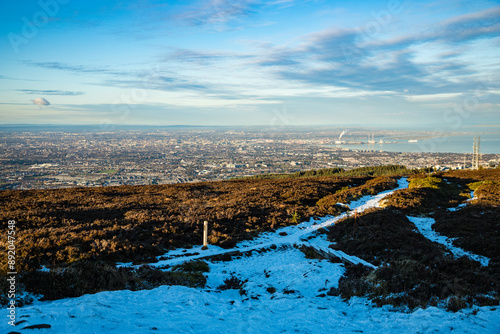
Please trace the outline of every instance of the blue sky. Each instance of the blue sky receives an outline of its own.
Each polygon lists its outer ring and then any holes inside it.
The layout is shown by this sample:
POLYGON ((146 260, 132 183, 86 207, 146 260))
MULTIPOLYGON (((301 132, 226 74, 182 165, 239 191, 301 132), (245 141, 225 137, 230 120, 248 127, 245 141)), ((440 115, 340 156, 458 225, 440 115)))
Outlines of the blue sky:
POLYGON ((0 19, 0 124, 62 124, 233 125, 368 125, 385 127, 408 126, 440 127, 444 130, 458 130, 468 125, 500 125, 500 1, 390 1, 252 0, 162 1, 156 0, 124 1, 65 0, 4 1, 0 19))

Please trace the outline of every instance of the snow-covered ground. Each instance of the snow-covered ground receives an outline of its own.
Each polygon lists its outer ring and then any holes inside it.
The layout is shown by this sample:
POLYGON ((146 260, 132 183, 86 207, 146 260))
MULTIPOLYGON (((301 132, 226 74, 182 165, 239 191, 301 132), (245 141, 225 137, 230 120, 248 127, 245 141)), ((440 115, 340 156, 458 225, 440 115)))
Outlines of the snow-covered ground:
POLYGON ((435 219, 431 218, 427 218, 407 216, 410 221, 415 224, 420 233, 430 240, 441 244, 448 248, 452 252, 455 257, 467 256, 472 260, 480 262, 482 266, 488 266, 489 262, 489 258, 472 253, 462 249, 453 245, 453 239, 445 236, 441 235, 432 229, 432 225, 435 223, 435 219))
MULTIPOLYGON (((274 245, 278 246, 283 244, 290 245, 302 243, 313 233, 322 228, 327 228, 355 212, 361 212, 370 208, 378 207, 381 200, 395 191, 401 189, 408 187, 408 182, 406 178, 401 178, 398 182, 398 187, 392 190, 385 191, 375 195, 368 195, 350 203, 350 211, 334 217, 327 217, 317 220, 311 219, 298 225, 281 228, 275 232, 262 233, 260 236, 251 240, 240 242, 235 248, 229 249, 225 249, 215 246, 211 246, 206 250, 201 250, 201 245, 188 249, 177 249, 157 258, 168 258, 155 263, 150 264, 151 266, 162 267, 168 265, 173 265, 213 255, 218 255, 236 251, 245 252, 265 248, 274 245), (194 254, 187 256, 182 256, 185 254, 194 254)), ((130 266, 131 262, 120 266, 130 266)))
MULTIPOLYGON (((210 334, 267 333, 398 333, 500 333, 500 310, 490 307, 475 308, 475 316, 471 309, 453 313, 436 308, 419 309, 411 313, 398 312, 390 307, 378 308, 371 306, 367 300, 358 297, 346 303, 339 297, 319 297, 325 290, 338 285, 338 280, 343 272, 343 265, 331 263, 325 260, 309 260, 297 249, 288 247, 227 262, 211 263, 207 289, 196 289, 179 286, 164 286, 148 291, 125 291, 107 292, 51 302, 39 302, 34 305, 25 307, 18 311, 27 322, 19 325, 18 330, 27 325, 48 324, 53 328, 35 331, 39 333, 202 333, 210 334), (248 281, 243 287, 248 294, 241 296, 238 290, 228 290, 220 292, 213 290, 232 274, 248 281), (266 290, 272 287, 277 291, 273 294, 266 290)), ((4 322, 0 328, 5 333, 12 329, 4 322)))
MULTIPOLYGON (((28 325, 47 324, 52 328, 36 330, 37 333, 228 333, 234 334, 245 333, 398 333, 500 333, 500 310, 496 307, 480 307, 452 313, 435 307, 420 309, 410 313, 401 312, 388 306, 381 308, 373 307, 367 299, 354 298, 347 302, 338 297, 325 295, 330 288, 338 286, 338 281, 344 272, 344 265, 323 260, 306 259, 303 253, 291 246, 307 238, 310 245, 328 246, 324 235, 315 233, 317 229, 329 226, 341 218, 324 218, 317 222, 313 220, 291 227, 284 228, 238 245, 240 251, 253 251, 251 255, 225 262, 209 263, 210 267, 205 288, 189 288, 181 286, 163 286, 152 290, 104 292, 80 297, 49 302, 38 302, 17 310, 17 320, 26 320, 15 328, 8 325, 6 319, 1 323, 0 330, 5 333, 13 331, 29 332, 21 329, 28 325), (247 282, 243 285, 244 295, 238 290, 219 291, 217 287, 233 275, 247 282), (273 244, 277 245, 276 249, 263 252, 258 250, 273 244), (288 235, 282 236, 278 233, 285 231, 288 235)), ((165 255, 172 258, 157 265, 172 264, 210 254, 227 252, 211 245, 207 251, 196 248, 171 252, 165 255), (173 256, 187 253, 201 253, 180 259, 173 256)), ((368 196, 349 206, 360 211, 377 205, 382 198, 393 191, 373 196, 368 196)), ((402 179, 400 187, 407 186, 402 179)))
POLYGON ((462 203, 460 204, 456 207, 452 208, 447 208, 447 210, 452 212, 457 211, 463 208, 468 204, 466 203, 462 203))
POLYGON ((467 199, 466 203, 462 203, 457 206, 458 207, 452 208, 447 208, 447 210, 453 212, 461 209, 465 207, 466 207, 468 201, 469 202, 477 198, 474 195, 474 191, 470 191, 470 197, 471 198, 467 199))

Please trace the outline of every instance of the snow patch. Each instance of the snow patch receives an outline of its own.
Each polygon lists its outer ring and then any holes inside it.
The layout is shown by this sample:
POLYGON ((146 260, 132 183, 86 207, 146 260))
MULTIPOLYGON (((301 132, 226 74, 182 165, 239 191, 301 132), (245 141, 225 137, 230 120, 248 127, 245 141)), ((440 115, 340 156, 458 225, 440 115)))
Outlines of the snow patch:
POLYGON ((276 250, 227 262, 210 263, 207 288, 199 289, 180 286, 163 286, 152 290, 104 292, 80 297, 49 302, 41 302, 17 309, 17 316, 28 322, 13 328, 4 321, 0 324, 0 330, 5 333, 35 324, 49 324, 51 333, 203 333, 211 334, 312 333, 320 334, 361 332, 366 333, 424 333, 432 331, 443 333, 498 333, 500 329, 500 310, 496 307, 483 307, 451 313, 439 308, 431 307, 407 313, 398 311, 390 306, 376 308, 365 298, 352 298, 347 304, 339 297, 325 295, 329 288, 338 286, 338 280, 344 271, 343 265, 322 260, 309 260, 298 250, 292 247, 284 247, 276 250), (248 281, 243 285, 244 295, 237 290, 214 291, 231 274, 248 281), (267 291, 271 287, 275 289, 274 293, 267 291))
POLYGON ((471 201, 475 199, 477 199, 474 194, 474 191, 470 191, 470 198, 466 201, 471 201))
MULTIPOLYGON (((244 251, 261 249, 268 245, 276 244, 278 248, 223 262, 209 263, 210 271, 207 275, 207 287, 202 289, 179 286, 163 286, 150 290, 104 292, 75 298, 44 302, 37 301, 32 305, 16 309, 18 319, 27 321, 13 328, 5 321, 0 322, 0 331, 5 332, 16 331, 26 326, 38 324, 51 324, 50 333, 205 333, 209 334, 312 333, 324 334, 337 333, 426 333, 431 331, 442 333, 500 333, 500 309, 496 307, 481 307, 452 313, 439 308, 431 307, 410 312, 401 312, 388 305, 376 309, 366 298, 352 298, 346 303, 339 297, 326 295, 330 288, 338 287, 338 281, 344 273, 344 265, 323 260, 306 259, 303 253, 291 246, 305 238, 316 247, 328 247, 329 243, 324 234, 317 233, 318 228, 326 228, 343 217, 326 217, 318 221, 311 220, 296 226, 285 227, 273 233, 266 233, 255 239, 240 243, 236 249, 226 250, 213 246, 203 252, 200 247, 176 250, 164 255, 171 257, 162 264, 173 264, 208 255, 221 254, 236 250, 244 251), (218 291, 218 287, 232 274, 245 282, 241 292, 237 290, 218 291), (280 236, 278 232, 287 232, 287 236, 280 236)), ((372 196, 367 196, 351 204, 351 208, 360 210, 377 205, 378 201, 395 190, 372 196)), ((405 187, 405 178, 398 189, 405 187)))
MULTIPOLYGON (((257 238, 240 242, 233 249, 224 249, 210 244, 207 250, 202 250, 202 244, 189 249, 177 249, 158 257, 165 259, 149 265, 156 267, 170 266, 210 256, 230 253, 235 251, 246 252, 274 246, 299 244, 305 241, 313 233, 320 229, 328 227, 356 212, 360 212, 380 205, 380 201, 397 190, 408 187, 408 182, 406 178, 400 178, 398 181, 398 187, 394 189, 382 192, 376 195, 366 195, 357 200, 350 203, 351 210, 335 217, 329 216, 316 220, 312 217, 310 220, 297 225, 284 227, 272 232, 261 233, 257 238), (186 256, 181 256, 190 253, 194 255, 186 256)), ((120 266, 131 266, 131 263, 121 263, 120 266)))
POLYGON ((489 262, 489 258, 472 253, 455 246, 454 246, 452 242, 454 239, 441 235, 432 229, 432 225, 435 223, 435 219, 429 218, 406 216, 418 229, 420 233, 430 240, 441 244, 448 248, 453 254, 456 257, 466 256, 472 260, 480 262, 482 266, 488 266, 489 262))
POLYGON ((457 206, 458 207, 452 208, 447 208, 448 211, 453 212, 457 211, 463 208, 467 205, 467 202, 469 202, 473 200, 477 199, 477 197, 474 197, 474 191, 470 191, 470 198, 466 200, 466 203, 462 203, 457 206))
POLYGON ((453 208, 447 208, 448 211, 452 212, 457 211, 461 209, 467 205, 466 203, 461 203, 463 204, 459 204, 457 207, 453 208))

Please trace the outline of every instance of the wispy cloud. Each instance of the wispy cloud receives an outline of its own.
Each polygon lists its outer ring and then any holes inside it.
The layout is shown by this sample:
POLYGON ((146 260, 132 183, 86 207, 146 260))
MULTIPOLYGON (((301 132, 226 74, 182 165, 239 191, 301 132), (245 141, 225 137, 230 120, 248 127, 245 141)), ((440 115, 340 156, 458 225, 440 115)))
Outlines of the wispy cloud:
POLYGON ((244 59, 253 58, 255 55, 245 54, 238 54, 233 52, 211 51, 192 50, 186 49, 177 48, 165 56, 161 60, 162 62, 169 61, 192 63, 203 65, 211 63, 237 59, 244 59))
POLYGON ((0 75, 0 80, 8 80, 25 81, 39 81, 41 80, 30 79, 20 78, 4 76, 5 75, 0 75))
POLYGON ((173 19, 178 20, 192 26, 212 25, 226 28, 235 23, 243 21, 250 16, 254 17, 263 11, 272 7, 281 10, 300 4, 305 4, 314 0, 304 0, 300 1, 296 0, 215 0, 203 1, 199 0, 195 5, 174 16, 173 19))
POLYGON ((406 88, 415 94, 450 93, 473 89, 474 85, 470 80, 476 73, 454 48, 471 41, 484 38, 498 37, 500 30, 500 7, 495 7, 478 13, 463 15, 435 24, 431 31, 419 32, 409 35, 389 37, 374 36, 370 39, 360 29, 330 29, 305 36, 302 44, 292 47, 288 46, 276 47, 267 52, 258 62, 260 66, 273 69, 279 77, 289 80, 296 80, 311 84, 370 90, 403 92, 406 88), (439 42, 441 46, 452 50, 433 55, 433 60, 424 64, 415 60, 420 51, 424 51, 422 44, 439 42))
POLYGON ((73 91, 53 90, 40 90, 22 89, 18 89, 17 91, 29 94, 44 95, 57 95, 72 96, 76 96, 86 94, 83 92, 77 91, 73 91))
MULTIPOLYGON (((72 65, 59 62, 40 62, 24 61, 27 65, 48 69, 82 74, 101 75, 107 75, 107 77, 89 84, 101 86, 117 87, 122 88, 133 88, 169 91, 190 90, 200 91, 209 89, 208 87, 200 83, 182 77, 173 71, 166 74, 164 67, 152 66, 149 70, 121 71, 103 67, 99 67, 79 65, 72 65)), ((85 93, 77 92, 54 90, 35 90, 23 89, 19 91, 31 94, 62 95, 81 95, 85 93)), ((194 51, 182 50, 177 51, 185 55, 190 54, 193 61, 201 61, 209 59, 213 57, 219 57, 216 55, 208 56, 194 51)), ((174 57, 177 55, 170 55, 174 57)))
POLYGON ((116 75, 130 75, 130 72, 113 70, 107 67, 103 67, 80 65, 73 65, 60 62, 37 62, 26 60, 22 62, 29 66, 47 69, 55 70, 59 70, 68 72, 79 73, 99 74, 116 75))
POLYGON ((461 93, 445 93, 441 94, 432 94, 414 95, 410 95, 405 97, 406 99, 410 101, 421 102, 432 101, 441 100, 445 100, 449 101, 451 99, 459 97, 464 95, 461 93))
MULTIPOLYGON (((277 5, 281 8, 285 8, 294 6, 298 2, 295 0, 276 0, 272 1, 267 1, 266 4, 269 5, 277 5)), ((301 3, 311 1, 309 0, 302 0, 301 3)))
POLYGON ((255 13, 255 8, 261 2, 256 0, 212 0, 208 1, 200 1, 197 6, 197 7, 179 14, 177 18, 191 25, 221 24, 225 24, 242 17, 255 13))
POLYGON ((424 32, 411 35, 405 35, 396 37, 392 39, 382 40, 371 40, 366 45, 370 47, 390 48, 392 47, 399 48, 411 45, 417 43, 421 43, 438 41, 453 44, 467 42, 473 39, 480 38, 485 38, 498 37, 500 33, 500 5, 477 13, 461 15, 436 24, 430 29, 424 32))
POLYGON ((200 91, 205 91, 209 89, 209 87, 203 84, 172 76, 158 75, 150 78, 139 77, 128 79, 110 79, 97 83, 100 85, 115 87, 139 89, 169 91, 191 90, 200 91))

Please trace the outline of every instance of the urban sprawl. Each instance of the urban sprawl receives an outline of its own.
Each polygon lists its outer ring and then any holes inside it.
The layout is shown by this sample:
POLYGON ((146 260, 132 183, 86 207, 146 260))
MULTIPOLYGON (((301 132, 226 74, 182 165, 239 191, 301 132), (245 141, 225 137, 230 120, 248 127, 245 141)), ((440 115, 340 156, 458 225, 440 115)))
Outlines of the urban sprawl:
MULTIPOLYGON (((401 142, 416 141, 420 138, 428 138, 433 134, 425 133, 415 133, 409 136, 406 132, 355 130, 350 131, 339 140, 344 131, 326 128, 304 129, 285 128, 279 129, 253 128, 232 129, 224 128, 172 128, 163 129, 121 130, 111 132, 85 131, 0 131, 0 156, 2 167, 0 173, 0 189, 47 189, 52 188, 160 184, 222 180, 269 173, 289 173, 307 170, 340 167, 346 169, 369 166, 398 164, 411 168, 432 167, 442 169, 471 168, 471 154, 445 153, 425 153, 386 152, 380 149, 381 145, 375 147, 373 138, 382 137, 401 142), (351 149, 349 143, 366 144, 366 149, 351 149)), ((483 154, 480 163, 484 167, 499 165, 500 154, 483 154)))

